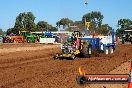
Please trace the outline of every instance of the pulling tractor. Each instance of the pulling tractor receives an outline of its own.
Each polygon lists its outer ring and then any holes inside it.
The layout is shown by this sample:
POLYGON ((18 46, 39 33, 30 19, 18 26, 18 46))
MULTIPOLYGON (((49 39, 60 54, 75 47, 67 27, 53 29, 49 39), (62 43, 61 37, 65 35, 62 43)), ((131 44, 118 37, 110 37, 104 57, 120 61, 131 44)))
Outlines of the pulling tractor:
POLYGON ((125 30, 123 31, 122 40, 122 44, 125 44, 125 42, 130 42, 132 45, 132 29, 130 30, 125 30))
POLYGON ((74 31, 74 32, 71 37, 67 39, 67 42, 62 45, 61 46, 62 53, 60 54, 56 53, 54 56, 54 59, 63 58, 61 59, 66 58, 74 59, 77 57, 75 56, 80 56, 80 55, 84 57, 91 57, 92 51, 92 46, 89 42, 85 40, 81 40, 81 33, 78 31, 74 31))
POLYGON ((66 42, 65 44, 61 45, 61 47, 62 53, 60 54, 57 53, 54 55, 54 59, 63 58, 67 57, 68 58, 75 59, 75 57, 80 56, 87 57, 91 57, 93 53, 93 51, 102 52, 106 54, 110 54, 114 53, 114 51, 116 47, 116 45, 114 35, 114 30, 111 36, 95 36, 97 37, 89 36, 85 36, 83 37, 79 31, 75 31, 71 37, 72 38, 70 38, 67 40, 71 42, 66 42))

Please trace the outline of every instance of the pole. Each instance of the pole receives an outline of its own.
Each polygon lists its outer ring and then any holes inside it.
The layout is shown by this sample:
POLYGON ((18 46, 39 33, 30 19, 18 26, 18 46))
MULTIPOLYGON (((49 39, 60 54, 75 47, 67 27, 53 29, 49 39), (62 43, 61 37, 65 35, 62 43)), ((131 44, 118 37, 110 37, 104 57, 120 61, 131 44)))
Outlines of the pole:
POLYGON ((112 44, 116 43, 115 42, 115 38, 114 29, 112 29, 112 44))
MULTIPOLYGON (((86 24, 87 20, 86 22, 86 17, 84 17, 84 31, 86 36, 89 35, 90 35, 90 30, 87 28, 86 24)), ((87 0, 85 3, 86 7, 88 4, 87 0)))
POLYGON ((132 88, 132 62, 131 60, 131 65, 129 77, 128 88, 132 88))
POLYGON ((84 17, 84 30, 86 36, 87 34, 86 23, 86 17, 84 17))

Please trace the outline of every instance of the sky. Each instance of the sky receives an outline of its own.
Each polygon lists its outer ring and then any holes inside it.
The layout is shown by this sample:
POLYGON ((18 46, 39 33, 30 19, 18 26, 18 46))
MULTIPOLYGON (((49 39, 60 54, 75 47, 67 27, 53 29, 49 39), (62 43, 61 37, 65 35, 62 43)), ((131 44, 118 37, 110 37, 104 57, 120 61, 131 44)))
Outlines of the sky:
POLYGON ((82 18, 83 15, 92 11, 100 11, 104 17, 103 22, 103 23, 108 24, 115 29, 117 29, 117 21, 122 18, 128 18, 132 20, 132 0, 0 0, 0 28, 2 28, 5 32, 8 28, 12 28, 14 26, 16 17, 17 15, 18 17, 19 13, 26 12, 32 12, 35 16, 36 17, 35 22, 36 23, 39 21, 46 21, 54 26, 56 26, 56 22, 60 20, 62 18, 68 18, 74 21, 78 21, 83 19, 82 18), (88 5, 83 4, 88 1, 88 5))

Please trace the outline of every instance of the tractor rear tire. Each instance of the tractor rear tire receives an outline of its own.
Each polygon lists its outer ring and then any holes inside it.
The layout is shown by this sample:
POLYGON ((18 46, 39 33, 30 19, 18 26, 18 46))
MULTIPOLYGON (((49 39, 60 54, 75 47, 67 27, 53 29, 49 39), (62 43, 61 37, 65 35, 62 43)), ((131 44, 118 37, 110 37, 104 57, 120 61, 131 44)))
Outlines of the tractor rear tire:
POLYGON ((91 57, 92 53, 92 49, 91 45, 89 45, 86 41, 82 47, 82 52, 81 52, 84 57, 89 57, 87 58, 91 57))

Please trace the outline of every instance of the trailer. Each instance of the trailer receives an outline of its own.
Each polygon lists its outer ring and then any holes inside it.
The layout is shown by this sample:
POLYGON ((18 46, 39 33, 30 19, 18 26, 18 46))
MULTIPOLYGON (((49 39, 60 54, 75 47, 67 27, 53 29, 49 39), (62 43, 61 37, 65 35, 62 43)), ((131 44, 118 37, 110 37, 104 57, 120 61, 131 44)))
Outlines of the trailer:
POLYGON ((116 47, 116 44, 114 32, 113 31, 112 35, 108 36, 93 36, 95 37, 89 36, 81 37, 80 39, 84 41, 88 41, 92 46, 92 49, 95 50, 102 52, 104 52, 106 54, 112 54, 114 51, 116 47))

